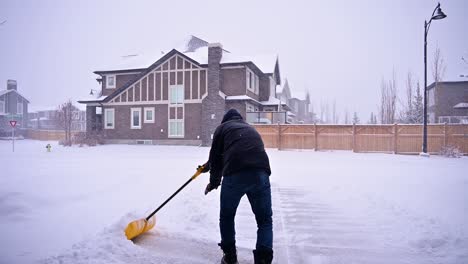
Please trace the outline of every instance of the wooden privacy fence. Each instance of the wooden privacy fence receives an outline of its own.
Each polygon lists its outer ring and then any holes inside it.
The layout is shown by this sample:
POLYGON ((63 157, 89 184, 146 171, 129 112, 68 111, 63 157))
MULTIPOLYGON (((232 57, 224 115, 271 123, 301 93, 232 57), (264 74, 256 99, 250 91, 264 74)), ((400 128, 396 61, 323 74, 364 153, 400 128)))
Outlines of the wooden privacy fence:
MULTIPOLYGON (((379 152, 409 154, 416 154, 422 152, 422 141, 423 125, 404 124, 384 125, 321 125, 314 124, 308 125, 303 124, 297 125, 286 124, 284 125, 260 125, 256 124, 255 127, 262 137, 266 148, 291 149, 339 150, 351 150, 355 152, 379 152)), ((428 126, 428 153, 439 153, 444 146, 457 146, 463 154, 468 154, 468 125, 462 124, 432 124, 428 126)))
MULTIPOLYGON (((28 129, 26 133, 26 138, 38 140, 53 141, 57 141, 64 140, 65 138, 65 132, 62 130, 40 130, 28 129)), ((79 132, 72 131, 71 133, 72 137, 79 132)))

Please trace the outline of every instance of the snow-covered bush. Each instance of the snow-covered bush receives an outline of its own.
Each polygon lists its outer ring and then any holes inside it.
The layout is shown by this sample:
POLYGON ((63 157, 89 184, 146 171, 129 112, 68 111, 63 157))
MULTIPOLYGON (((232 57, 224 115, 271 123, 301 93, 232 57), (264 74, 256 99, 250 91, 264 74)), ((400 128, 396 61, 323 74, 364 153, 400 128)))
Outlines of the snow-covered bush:
POLYGON ((443 147, 442 148, 439 154, 446 157, 453 158, 459 158, 463 155, 462 154, 460 150, 457 146, 448 145, 443 147))

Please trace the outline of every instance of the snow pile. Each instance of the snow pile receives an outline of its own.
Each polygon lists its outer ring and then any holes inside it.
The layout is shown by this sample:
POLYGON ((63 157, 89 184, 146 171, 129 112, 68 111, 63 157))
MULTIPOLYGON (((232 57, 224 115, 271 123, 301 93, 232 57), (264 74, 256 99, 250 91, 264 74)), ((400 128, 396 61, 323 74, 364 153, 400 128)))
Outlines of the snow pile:
MULTIPOLYGON (((129 222, 146 216, 189 178, 197 165, 206 161, 209 149, 182 146, 113 145, 63 148, 53 142, 51 154, 46 152, 46 142, 25 140, 17 142, 15 153, 11 153, 10 142, 0 140, 0 159, 2 163, 0 182, 0 263, 192 263, 217 263, 222 253, 216 244, 219 240, 218 221, 219 189, 206 196, 202 193, 208 180, 207 175, 202 175, 190 184, 158 213, 155 228, 132 243, 125 238, 123 231, 129 222)), ((468 263, 468 191, 467 158, 452 159, 435 156, 428 158, 382 154, 360 154, 345 152, 277 151, 270 148, 269 153, 273 173, 271 177, 273 200, 275 263, 468 263)), ((252 263, 251 249, 255 247, 256 231, 255 220, 246 198, 241 201, 236 218, 237 243, 241 263, 252 263)))

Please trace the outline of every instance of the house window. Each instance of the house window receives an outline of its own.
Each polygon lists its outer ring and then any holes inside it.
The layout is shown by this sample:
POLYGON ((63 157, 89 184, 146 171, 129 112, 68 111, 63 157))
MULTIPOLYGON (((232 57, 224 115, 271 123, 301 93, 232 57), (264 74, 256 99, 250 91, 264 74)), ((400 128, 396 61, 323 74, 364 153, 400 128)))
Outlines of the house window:
POLYGON ((115 88, 116 88, 116 76, 114 75, 107 75, 106 78, 106 88, 110 89, 115 88))
POLYGON ((18 102, 17 105, 17 114, 18 114, 22 115, 23 113, 23 102, 18 102))
POLYGON ((141 108, 131 108, 131 129, 141 129, 141 108))
POLYGON ((114 129, 115 125, 115 110, 112 108, 107 108, 104 110, 105 116, 104 115, 105 123, 105 129, 114 129))
POLYGON ((256 94, 260 93, 259 92, 259 77, 249 69, 247 68, 247 89, 256 94))
POLYGON ((182 104, 184 99, 184 86, 182 85, 171 85, 170 88, 170 103, 173 104, 182 104))
POLYGON ((247 103, 246 106, 247 113, 248 112, 254 112, 255 109, 253 105, 247 103))
POLYGON ((5 113, 5 103, 3 97, 0 97, 0 113, 5 113))
POLYGON ((255 85, 254 90, 256 94, 259 94, 259 78, 256 74, 255 77, 255 85))
POLYGON ((184 135, 184 120, 176 119, 170 119, 169 122, 169 137, 183 137, 184 135))
POLYGON ((145 107, 144 110, 144 123, 154 123, 155 117, 154 118, 155 108, 153 107, 145 107))

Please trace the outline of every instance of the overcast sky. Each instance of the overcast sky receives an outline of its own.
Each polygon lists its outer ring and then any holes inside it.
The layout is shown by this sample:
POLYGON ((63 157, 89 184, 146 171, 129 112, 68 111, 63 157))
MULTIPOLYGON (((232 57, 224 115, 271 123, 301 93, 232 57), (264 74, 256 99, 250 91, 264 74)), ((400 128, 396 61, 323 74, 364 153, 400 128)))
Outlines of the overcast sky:
MULTIPOLYGON (((68 98, 75 100, 87 95, 91 89, 98 86, 93 71, 123 55, 141 53, 146 50, 168 50, 189 35, 196 35, 210 42, 221 42, 225 49, 240 55, 273 53, 279 55, 281 75, 289 80, 293 94, 302 94, 309 89, 316 112, 321 102, 336 100, 342 119, 345 107, 351 112, 357 111, 362 121, 367 121, 371 111, 376 112, 379 99, 379 88, 382 77, 389 78, 395 68, 399 92, 404 93, 404 79, 409 69, 423 85, 423 46, 424 20, 429 18, 437 2, 429 0, 397 1, 356 0, 352 1, 218 1, 153 1, 44 1, 0 0, 0 9, 0 28, 0 90, 6 89, 6 79, 17 79, 19 91, 30 100, 33 108, 54 107, 68 98)), ((468 80, 458 75, 468 73, 468 65, 461 60, 462 55, 468 60, 468 1, 464 0, 441 1, 442 8, 448 18, 432 22, 428 39, 428 56, 431 63, 434 49, 439 45, 447 65, 445 80, 468 80)), ((429 84, 433 80, 429 67, 429 84)))

